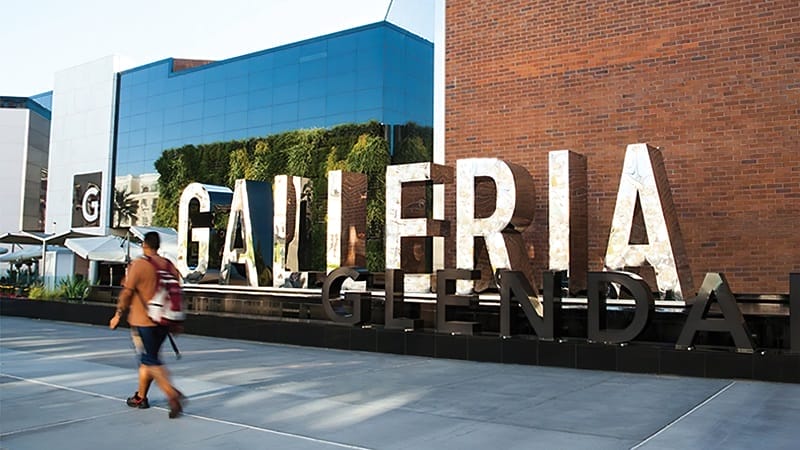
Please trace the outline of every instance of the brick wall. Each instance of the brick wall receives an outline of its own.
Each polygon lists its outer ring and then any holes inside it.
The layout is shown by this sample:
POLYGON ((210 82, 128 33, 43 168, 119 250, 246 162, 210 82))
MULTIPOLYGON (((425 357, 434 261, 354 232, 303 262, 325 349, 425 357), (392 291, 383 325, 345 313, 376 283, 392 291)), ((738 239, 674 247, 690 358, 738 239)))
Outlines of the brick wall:
POLYGON ((723 271, 735 293, 788 293, 788 273, 800 271, 800 3, 796 0, 756 1, 604 1, 446 0, 446 164, 453 165, 457 159, 479 156, 501 157, 526 167, 536 180, 536 218, 524 237, 535 247, 534 264, 538 271, 547 268, 547 152, 567 148, 587 156, 589 197, 589 270, 600 270, 605 251, 626 145, 643 141, 661 148, 696 289, 707 271, 723 271))

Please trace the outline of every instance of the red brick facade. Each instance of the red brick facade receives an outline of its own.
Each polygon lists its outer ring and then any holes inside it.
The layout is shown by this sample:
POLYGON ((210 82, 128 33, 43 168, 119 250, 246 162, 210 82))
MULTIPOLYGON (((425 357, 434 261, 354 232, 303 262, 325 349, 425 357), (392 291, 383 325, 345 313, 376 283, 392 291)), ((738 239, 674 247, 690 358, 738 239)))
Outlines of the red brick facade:
POLYGON ((453 166, 458 158, 496 156, 527 167, 536 181, 536 218, 524 237, 535 246, 535 269, 547 268, 547 154, 551 150, 569 149, 586 156, 588 169, 589 249, 590 271, 602 268, 626 145, 643 141, 661 148, 696 289, 707 271, 724 272, 735 293, 788 293, 788 273, 800 271, 800 3, 796 0, 757 1, 753 0, 702 1, 446 0, 446 163, 453 166))

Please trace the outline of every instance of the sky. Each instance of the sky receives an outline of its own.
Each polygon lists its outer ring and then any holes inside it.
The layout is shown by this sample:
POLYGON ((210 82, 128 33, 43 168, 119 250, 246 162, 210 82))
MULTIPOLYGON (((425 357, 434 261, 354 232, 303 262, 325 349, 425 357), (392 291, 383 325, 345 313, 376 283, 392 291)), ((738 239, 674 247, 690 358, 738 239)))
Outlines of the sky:
POLYGON ((52 90, 56 72, 111 55, 119 55, 125 58, 131 68, 172 57, 177 58, 221 60, 371 23, 387 20, 434 42, 434 2, 442 0, 142 0, 126 2, 102 0, 27 0, 23 1, 3 1, 3 25, 0 29, 0 96, 29 96, 52 90))

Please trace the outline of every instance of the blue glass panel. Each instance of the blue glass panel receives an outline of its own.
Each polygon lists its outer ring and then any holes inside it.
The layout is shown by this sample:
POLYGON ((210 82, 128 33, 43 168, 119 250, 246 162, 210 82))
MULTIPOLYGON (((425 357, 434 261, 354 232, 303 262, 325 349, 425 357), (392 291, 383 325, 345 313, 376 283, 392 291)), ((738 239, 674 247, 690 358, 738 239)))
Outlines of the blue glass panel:
POLYGON ((384 44, 384 51, 387 58, 405 58, 405 44, 406 36, 404 35, 388 32, 385 37, 384 44))
POLYGON ((119 100, 120 104, 128 102, 134 98, 132 94, 132 89, 127 89, 127 84, 121 78, 120 83, 119 100))
POLYGON ((219 99, 207 100, 203 103, 203 117, 209 117, 225 113, 224 112, 225 104, 225 98, 217 98, 219 99))
POLYGON ((373 49, 380 51, 383 47, 384 35, 384 28, 373 28, 375 29, 365 30, 357 34, 358 50, 373 49))
POLYGON ((382 71, 375 68, 371 69, 365 69, 357 72, 357 88, 360 89, 377 88, 382 86, 383 76, 382 71))
POLYGON ((164 95, 153 95, 148 97, 147 98, 147 111, 152 111, 158 109, 162 109, 164 106, 164 95))
POLYGON ((295 64, 276 67, 273 73, 273 86, 281 86, 285 84, 296 83, 298 78, 299 65, 295 64))
POLYGON ((140 145, 132 146, 129 149, 129 161, 132 163, 138 162, 143 160, 144 150, 144 144, 140 145))
POLYGON ((226 95, 230 96, 244 93, 248 91, 248 77, 246 74, 238 77, 228 79, 226 83, 226 95))
POLYGON ((317 97, 323 97, 326 93, 326 88, 327 84, 325 79, 321 78, 316 79, 304 81, 300 82, 299 87, 298 99, 302 100, 317 97))
POLYGON ((252 91, 264 89, 271 88, 272 84, 272 71, 262 71, 249 74, 248 83, 249 90, 252 91))
POLYGON ((344 113, 350 113, 354 112, 356 108, 355 97, 352 92, 347 94, 329 95, 326 102, 326 115, 336 115, 344 113))
POLYGON ((272 97, 273 91, 270 89, 263 89, 265 90, 252 91, 248 98, 248 109, 260 108, 272 105, 272 97))
POLYGON ((224 130, 232 130, 243 129, 247 127, 247 113, 243 111, 230 114, 226 114, 224 117, 224 130))
POLYGON ((222 81, 226 78, 226 75, 219 65, 213 65, 200 72, 202 74, 205 85, 209 84, 222 81))
POLYGON ((272 112, 271 108, 261 108, 259 109, 254 109, 247 112, 247 127, 264 127, 272 123, 272 112))
POLYGON ((129 138, 130 136, 128 132, 123 132, 120 130, 117 135, 117 144, 118 148, 124 148, 128 146, 129 144, 129 138))
POLYGON ((299 55, 299 48, 296 46, 286 48, 282 49, 274 53, 274 67, 277 68, 288 65, 295 65, 298 63, 299 55))
POLYGON ((241 95, 230 96, 225 99, 225 104, 224 111, 226 114, 229 113, 241 111, 246 111, 248 104, 248 98, 247 94, 239 94, 241 95))
POLYGON ((328 39, 319 40, 307 43, 299 47, 299 57, 301 60, 305 57, 312 55, 316 55, 320 53, 326 53, 328 46, 328 39))
POLYGON ((147 129, 156 127, 160 128, 163 124, 163 119, 164 113, 160 110, 154 110, 146 114, 146 125, 147 129))
POLYGON ((348 113, 333 114, 329 114, 326 118, 326 126, 330 127, 346 123, 351 123, 356 122, 356 114, 353 112, 346 112, 348 113))
POLYGON ((215 81, 208 83, 204 86, 204 99, 211 99, 220 98, 225 96, 225 80, 215 81))
POLYGON ((131 165, 128 163, 119 163, 118 161, 116 168, 115 176, 123 176, 133 174, 131 170, 131 165))
POLYGON ((146 144, 159 143, 163 139, 162 132, 162 126, 154 127, 146 129, 146 144))
POLYGON ((286 103, 288 104, 276 105, 273 109, 273 123, 279 123, 293 121, 297 120, 298 107, 297 103, 286 103))
POLYGON ((137 175, 147 173, 151 173, 150 165, 146 164, 145 161, 134 162, 130 163, 131 174, 137 175))
POLYGON ((298 107, 298 117, 301 119, 324 116, 326 111, 326 102, 324 96, 307 100, 300 101, 298 107))
POLYGON ((172 90, 165 93, 162 97, 162 108, 176 108, 180 106, 183 102, 183 90, 172 90))
POLYGON ((225 140, 224 133, 220 132, 221 133, 210 133, 202 135, 202 143, 210 143, 221 142, 225 140))
POLYGON ((360 110, 356 112, 354 122, 363 122, 372 121, 385 122, 383 115, 382 109, 371 109, 369 110, 360 110))
POLYGON ((331 76, 327 78, 327 92, 330 94, 337 94, 347 92, 351 92, 355 90, 357 86, 356 78, 357 74, 355 72, 351 72, 336 76, 331 76))
POLYGON ((267 53, 265 54, 257 55, 252 57, 247 60, 247 63, 249 67, 249 72, 254 72, 267 71, 273 68, 273 53, 267 53))
POLYGON ((248 133, 246 129, 237 129, 233 130, 230 130, 223 133, 222 141, 227 141, 242 140, 246 138, 251 137, 248 133))
POLYGON ((403 90, 398 88, 393 88, 385 87, 384 90, 383 106, 387 109, 395 110, 400 111, 404 111, 406 107, 406 96, 403 90))
POLYGON ((129 117, 122 117, 119 119, 118 126, 118 133, 128 132, 131 130, 129 117))
POLYGON ((204 103, 200 102, 201 103, 193 103, 184 105, 182 109, 182 118, 184 121, 191 120, 196 120, 201 118, 203 114, 204 103))
POLYGON ((196 137, 202 135, 202 120, 192 120, 188 121, 181 122, 181 138, 183 139, 196 137))
POLYGON ((131 86, 146 83, 148 75, 145 69, 139 69, 141 70, 136 70, 127 73, 123 75, 126 82, 131 86))
POLYGON ((197 86, 189 87, 183 89, 183 100, 185 104, 199 102, 204 100, 204 87, 201 85, 197 86))
POLYGON ((366 89, 357 91, 356 96, 356 110, 378 109, 382 107, 383 94, 381 89, 366 89))
POLYGON ((147 91, 147 95, 153 96, 156 95, 160 95, 164 93, 168 90, 167 83, 167 78, 158 79, 154 80, 148 82, 147 87, 148 87, 147 91))
POLYGON ((181 127, 182 127, 181 123, 173 123, 171 124, 165 124, 163 128, 163 138, 166 140, 170 140, 179 139, 181 136, 181 127))
POLYGON ((238 59, 222 65, 220 69, 223 71, 224 77, 230 79, 245 76, 247 72, 248 68, 246 61, 238 59))
POLYGON ((349 52, 330 55, 326 60, 327 64, 327 73, 329 76, 352 72, 358 70, 357 53, 353 51, 349 52))
POLYGON ((327 50, 329 55, 333 55, 352 52, 358 47, 358 34, 351 34, 341 35, 334 38, 328 39, 327 50))
POLYGON ((273 103, 277 105, 278 104, 283 104, 292 102, 296 102, 298 98, 298 84, 296 83, 279 86, 276 86, 273 93, 273 103))
POLYGON ((204 117, 202 124, 202 131, 204 135, 215 133, 220 133, 225 130, 225 126, 224 115, 218 115, 216 116, 204 117))
POLYGON ((145 142, 145 131, 142 127, 142 129, 134 130, 129 133, 129 145, 132 146, 143 145, 145 142))
POLYGON ((130 101, 126 101, 124 102, 120 102, 118 107, 119 115, 120 119, 123 118, 130 116, 131 107, 131 103, 130 101))
POLYGON ((261 126, 257 127, 251 127, 247 129, 247 132, 248 136, 253 137, 258 137, 265 136, 269 134, 269 129, 271 129, 267 126, 261 126))
POLYGON ((300 129, 326 128, 324 117, 311 117, 309 118, 301 118, 297 123, 297 127, 300 129))
POLYGON ((165 139, 162 146, 164 150, 178 148, 183 146, 187 143, 179 139, 165 139))
POLYGON ((130 114, 133 115, 142 114, 147 111, 146 106, 146 97, 142 96, 134 99, 130 103, 130 114))
POLYGON ((169 60, 165 60, 149 66, 146 70, 148 82, 149 81, 164 79, 168 74, 171 66, 171 62, 169 60))
POLYGON ((161 145, 155 144, 157 145, 151 145, 149 144, 145 146, 145 161, 151 164, 161 155, 162 149, 161 145))
POLYGON ((182 108, 177 106, 164 110, 163 123, 166 124, 173 124, 182 121, 182 108))
POLYGON ((325 76, 327 67, 327 58, 322 57, 312 60, 304 61, 299 64, 299 80, 306 80, 325 76))
POLYGON ((137 114, 129 117, 128 122, 128 126, 130 130, 138 130, 146 128, 146 114, 137 114))

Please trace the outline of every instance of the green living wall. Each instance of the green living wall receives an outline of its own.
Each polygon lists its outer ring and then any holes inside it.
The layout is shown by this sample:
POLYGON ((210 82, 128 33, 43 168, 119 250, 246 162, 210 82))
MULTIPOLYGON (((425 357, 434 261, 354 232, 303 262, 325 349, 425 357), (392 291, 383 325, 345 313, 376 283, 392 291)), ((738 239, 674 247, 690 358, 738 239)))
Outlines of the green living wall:
MULTIPOLYGON (((193 182, 233 188, 236 178, 272 182, 276 175, 302 176, 311 179, 310 244, 304 251, 308 252, 304 259, 308 261, 308 270, 325 270, 325 254, 327 195, 327 171, 340 170, 367 174, 368 178, 367 233, 367 266, 370 271, 379 272, 384 270, 385 191, 385 173, 386 165, 432 161, 432 129, 411 123, 400 126, 387 127, 376 122, 358 124, 347 124, 328 129, 299 130, 244 140, 187 146, 165 150, 155 164, 159 176, 159 194, 154 221, 156 226, 177 227, 179 199, 184 188, 193 182), (394 153, 390 155, 390 142, 394 142, 394 153)), ((221 212, 215 215, 215 226, 218 236, 224 236, 228 214, 221 212)))

